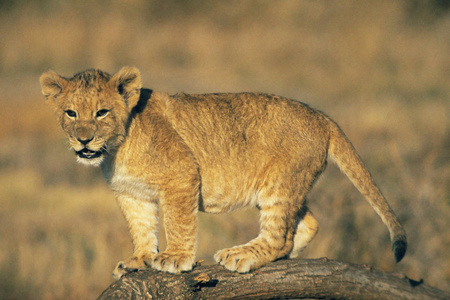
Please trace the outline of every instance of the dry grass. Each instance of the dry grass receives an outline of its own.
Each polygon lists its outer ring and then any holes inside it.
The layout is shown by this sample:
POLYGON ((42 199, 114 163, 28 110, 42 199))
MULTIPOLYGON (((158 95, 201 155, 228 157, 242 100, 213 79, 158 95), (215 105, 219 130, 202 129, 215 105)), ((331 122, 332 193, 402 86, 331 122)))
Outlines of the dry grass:
MULTIPOLYGON (((387 231, 377 216, 344 176, 332 164, 309 196, 312 209, 321 224, 321 231, 305 252, 304 257, 328 257, 358 263, 367 263, 384 270, 394 270, 444 289, 450 290, 450 235, 448 230, 450 211, 449 117, 450 81, 450 19, 448 11, 436 1, 285 1, 275 4, 269 1, 163 1, 159 4, 142 0, 82 3, 78 1, 46 1, 0 2, 0 82, 2 94, 0 98, 0 299, 94 299, 112 280, 110 273, 116 262, 131 253, 131 245, 124 221, 98 170, 77 165, 60 130, 39 94, 38 75, 49 67, 68 75, 90 66, 114 72, 123 65, 134 65, 142 69, 145 86, 159 90, 197 92, 257 90, 271 92, 303 100, 326 112, 342 125, 406 227, 410 244, 407 255, 399 265, 394 264, 387 231)), ((258 233, 257 213, 251 210, 222 216, 202 215, 198 258, 210 261, 215 250, 247 241, 258 233)))

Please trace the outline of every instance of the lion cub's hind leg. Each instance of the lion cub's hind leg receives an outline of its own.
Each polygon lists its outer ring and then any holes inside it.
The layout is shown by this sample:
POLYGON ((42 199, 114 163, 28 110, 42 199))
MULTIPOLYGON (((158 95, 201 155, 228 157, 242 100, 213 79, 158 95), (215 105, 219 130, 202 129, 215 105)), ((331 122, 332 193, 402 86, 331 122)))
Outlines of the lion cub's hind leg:
POLYGON ((294 237, 294 244, 292 250, 289 255, 289 258, 296 258, 305 248, 315 236, 317 233, 319 228, 319 224, 310 211, 308 207, 304 205, 297 215, 297 225, 294 237))
POLYGON ((293 243, 293 236, 295 228, 297 211, 292 209, 290 202, 286 199, 270 199, 266 205, 260 205, 260 228, 261 226, 260 235, 246 244, 218 251, 214 257, 217 262, 232 271, 236 271, 240 273, 245 273, 257 268, 265 264, 287 255, 291 251, 293 243))

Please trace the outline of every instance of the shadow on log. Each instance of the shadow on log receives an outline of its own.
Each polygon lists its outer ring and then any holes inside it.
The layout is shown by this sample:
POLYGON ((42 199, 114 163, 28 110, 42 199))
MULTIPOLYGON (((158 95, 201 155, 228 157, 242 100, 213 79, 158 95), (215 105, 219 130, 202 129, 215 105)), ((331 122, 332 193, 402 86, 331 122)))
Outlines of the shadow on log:
POLYGON ((450 293, 430 287, 420 282, 414 281, 401 274, 381 272, 364 265, 349 264, 327 259, 295 259, 293 260, 279 260, 250 273, 242 274, 231 272, 218 265, 208 266, 197 266, 193 271, 177 275, 159 272, 154 270, 146 270, 128 274, 112 284, 97 299, 245 299, 382 299, 450 299, 450 293))

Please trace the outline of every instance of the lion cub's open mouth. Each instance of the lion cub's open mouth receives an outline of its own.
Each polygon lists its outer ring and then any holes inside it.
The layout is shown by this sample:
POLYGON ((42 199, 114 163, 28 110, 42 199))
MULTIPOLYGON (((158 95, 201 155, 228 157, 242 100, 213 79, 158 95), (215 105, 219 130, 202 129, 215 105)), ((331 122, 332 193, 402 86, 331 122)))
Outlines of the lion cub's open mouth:
POLYGON ((77 155, 81 158, 90 159, 96 158, 102 156, 104 152, 104 150, 102 149, 99 151, 95 151, 85 148, 79 151, 75 151, 77 155))

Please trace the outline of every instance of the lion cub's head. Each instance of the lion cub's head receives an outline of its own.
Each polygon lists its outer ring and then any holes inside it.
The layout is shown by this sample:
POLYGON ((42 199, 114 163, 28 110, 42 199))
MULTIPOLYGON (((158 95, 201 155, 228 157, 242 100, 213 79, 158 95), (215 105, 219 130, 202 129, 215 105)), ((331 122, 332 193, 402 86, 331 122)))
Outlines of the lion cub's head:
POLYGON ((46 97, 46 101, 54 110, 61 126, 68 137, 71 146, 75 151, 79 162, 89 165, 99 166, 107 153, 113 151, 122 143, 125 137, 127 122, 132 109, 138 103, 141 86, 141 80, 139 70, 126 66, 113 76, 99 70, 88 70, 79 73, 70 78, 65 78, 52 71, 45 72, 40 78, 42 93, 46 97))

